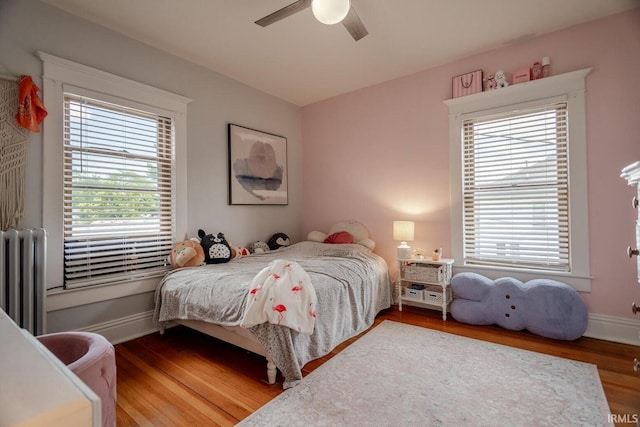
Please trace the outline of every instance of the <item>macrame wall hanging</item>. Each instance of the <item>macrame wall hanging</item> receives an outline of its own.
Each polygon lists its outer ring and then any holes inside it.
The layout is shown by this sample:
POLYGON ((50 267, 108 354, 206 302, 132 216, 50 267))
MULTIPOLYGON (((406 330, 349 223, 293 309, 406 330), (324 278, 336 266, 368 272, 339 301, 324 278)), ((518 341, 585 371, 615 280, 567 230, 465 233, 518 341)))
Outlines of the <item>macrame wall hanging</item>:
POLYGON ((47 111, 38 95, 39 89, 30 76, 24 74, 19 78, 0 74, 0 230, 4 231, 18 225, 24 214, 25 208, 24 196, 26 145, 28 137, 28 131, 39 132, 41 123, 47 115, 47 111))
POLYGON ((19 87, 17 78, 6 76, 0 76, 0 230, 6 230, 16 226, 24 214, 25 207, 24 200, 26 146, 28 138, 28 131, 20 127, 17 121, 19 87))

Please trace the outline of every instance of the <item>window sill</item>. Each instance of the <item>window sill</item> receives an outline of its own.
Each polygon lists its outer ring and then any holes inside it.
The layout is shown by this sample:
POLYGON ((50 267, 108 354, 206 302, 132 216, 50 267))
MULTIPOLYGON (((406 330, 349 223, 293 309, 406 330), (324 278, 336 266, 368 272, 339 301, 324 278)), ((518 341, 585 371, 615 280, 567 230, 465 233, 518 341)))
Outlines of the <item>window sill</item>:
POLYGON ((453 264, 453 274, 464 272, 472 272, 480 274, 494 280, 503 277, 512 277, 519 280, 523 283, 535 279, 548 279, 562 282, 567 284, 579 292, 591 292, 591 283, 592 277, 587 275, 581 275, 574 273, 546 272, 535 270, 514 269, 506 268, 482 266, 466 266, 453 264))
POLYGON ((55 311, 83 305, 145 293, 154 291, 162 278, 157 277, 140 280, 110 285, 100 285, 82 288, 72 289, 52 289, 47 292, 46 307, 47 312, 55 311))

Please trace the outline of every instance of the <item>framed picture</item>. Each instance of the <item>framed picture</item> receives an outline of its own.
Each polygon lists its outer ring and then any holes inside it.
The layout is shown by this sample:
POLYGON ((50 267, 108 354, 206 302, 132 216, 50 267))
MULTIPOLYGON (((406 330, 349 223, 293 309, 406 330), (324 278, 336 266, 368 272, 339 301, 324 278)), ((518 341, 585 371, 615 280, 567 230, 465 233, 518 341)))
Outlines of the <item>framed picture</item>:
POLYGON ((229 140, 229 205, 288 205, 287 157, 287 139, 283 137, 232 124, 228 125, 229 140))

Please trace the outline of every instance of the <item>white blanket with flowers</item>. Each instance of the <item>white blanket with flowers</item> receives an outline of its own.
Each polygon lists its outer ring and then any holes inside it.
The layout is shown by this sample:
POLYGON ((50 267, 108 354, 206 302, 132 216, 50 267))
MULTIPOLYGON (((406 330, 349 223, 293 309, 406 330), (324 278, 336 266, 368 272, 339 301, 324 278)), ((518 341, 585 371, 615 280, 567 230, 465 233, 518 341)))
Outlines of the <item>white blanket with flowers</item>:
POLYGON ((313 334, 315 322, 317 297, 309 275, 305 271, 298 263, 280 259, 269 262, 269 265, 259 272, 252 281, 247 297, 247 302, 243 318, 239 326, 247 328, 267 322, 288 327, 300 333, 307 334, 313 334))

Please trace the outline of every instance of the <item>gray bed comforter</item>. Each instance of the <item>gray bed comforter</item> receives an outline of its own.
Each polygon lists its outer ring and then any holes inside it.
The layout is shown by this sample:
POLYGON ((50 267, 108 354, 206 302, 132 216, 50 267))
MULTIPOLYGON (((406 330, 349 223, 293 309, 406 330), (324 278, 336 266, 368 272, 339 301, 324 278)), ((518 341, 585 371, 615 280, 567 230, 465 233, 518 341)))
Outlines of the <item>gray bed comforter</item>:
POLYGON ((363 246, 355 244, 325 244, 306 241, 263 254, 256 254, 226 263, 174 270, 165 277, 158 286, 155 295, 154 322, 160 326, 174 319, 185 319, 205 321, 225 326, 238 326, 241 322, 247 301, 247 294, 254 276, 273 260, 282 259, 298 262, 309 275, 317 295, 316 320, 313 334, 305 335, 286 327, 267 323, 257 325, 248 329, 268 351, 276 365, 285 377, 284 388, 291 387, 302 379, 301 368, 308 362, 327 354, 342 342, 364 331, 373 324, 375 316, 383 309, 390 307, 391 289, 387 265, 383 259, 363 246))

